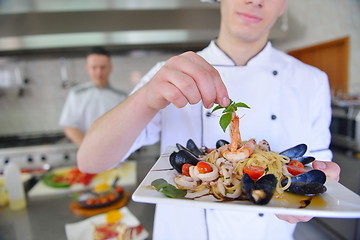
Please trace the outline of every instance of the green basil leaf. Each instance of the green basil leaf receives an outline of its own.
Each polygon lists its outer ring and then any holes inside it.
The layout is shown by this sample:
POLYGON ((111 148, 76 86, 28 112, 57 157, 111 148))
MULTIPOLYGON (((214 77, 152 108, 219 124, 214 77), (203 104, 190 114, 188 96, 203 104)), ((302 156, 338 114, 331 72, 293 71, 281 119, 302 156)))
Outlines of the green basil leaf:
POLYGON ((220 109, 225 109, 222 111, 222 115, 219 122, 221 127, 223 130, 225 132, 232 119, 232 114, 237 111, 238 107, 249 108, 250 108, 249 106, 242 102, 236 103, 230 99, 230 104, 226 107, 222 107, 221 105, 217 105, 212 111, 213 112, 220 109))
POLYGON ((166 196, 172 198, 183 198, 187 193, 187 191, 186 190, 178 189, 174 186, 173 185, 168 183, 165 179, 160 178, 153 181, 151 184, 156 190, 162 193, 166 196))
POLYGON ((178 189, 174 186, 170 184, 168 184, 159 191, 168 197, 173 198, 184 198, 187 193, 187 191, 186 190, 178 189))
POLYGON ((220 109, 225 108, 220 105, 217 105, 211 112, 212 114, 215 110, 216 111, 220 109))
POLYGON ((159 178, 161 179, 157 179, 155 180, 150 184, 158 191, 159 191, 164 187, 169 184, 168 183, 165 179, 159 178))
POLYGON ((250 108, 247 104, 240 102, 239 102, 234 105, 237 107, 249 108, 250 110, 250 108))
POLYGON ((232 119, 232 113, 225 113, 227 114, 223 114, 220 119, 220 125, 224 132, 226 131, 226 129, 230 123, 232 119))

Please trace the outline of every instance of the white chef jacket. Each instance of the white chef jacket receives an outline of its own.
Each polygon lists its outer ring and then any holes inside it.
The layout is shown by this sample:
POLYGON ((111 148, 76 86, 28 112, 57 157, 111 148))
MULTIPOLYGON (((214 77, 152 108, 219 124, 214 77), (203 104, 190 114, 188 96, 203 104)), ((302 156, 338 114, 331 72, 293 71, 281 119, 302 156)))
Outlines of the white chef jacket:
POLYGON ((66 126, 78 128, 81 132, 85 134, 87 130, 94 121, 115 106, 122 101, 127 97, 126 93, 108 86, 104 88, 98 88, 94 83, 88 82, 79 85, 71 89, 69 93, 63 108, 59 123, 62 126, 66 126))
MULTIPOLYGON (((243 102, 249 105, 251 109, 239 108, 237 114, 241 117, 240 124, 241 137, 244 141, 254 137, 257 141, 265 139, 269 142, 272 150, 278 152, 301 143, 308 144, 308 153, 320 160, 332 160, 332 152, 328 149, 330 142, 330 133, 329 129, 331 114, 330 94, 328 80, 325 73, 273 48, 270 41, 263 50, 249 61, 246 66, 235 66, 234 62, 212 41, 209 46, 198 53, 218 70, 228 90, 230 98, 236 102, 243 102)), ((153 236, 155 240, 176 239, 212 240, 229 239, 291 239, 296 224, 290 224, 277 218, 273 214, 205 209, 158 204, 156 210, 153 236)), ((220 139, 230 140, 228 132, 224 133, 219 125, 220 110, 211 114, 211 110, 205 109, 200 103, 179 109, 171 105, 160 111, 144 130, 133 145, 132 151, 145 144, 153 144, 161 138, 161 152, 168 146, 173 146, 177 143, 185 144, 190 137, 200 146, 215 147, 216 141, 220 139)), ((158 63, 144 78, 139 87, 149 80, 159 69, 165 63, 158 63)))

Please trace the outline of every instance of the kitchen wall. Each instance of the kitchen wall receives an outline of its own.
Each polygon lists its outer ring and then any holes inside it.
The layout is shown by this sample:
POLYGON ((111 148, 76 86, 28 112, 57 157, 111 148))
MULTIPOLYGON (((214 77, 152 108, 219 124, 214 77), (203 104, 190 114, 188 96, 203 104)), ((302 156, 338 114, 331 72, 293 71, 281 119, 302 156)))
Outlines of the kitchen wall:
MULTIPOLYGON (((83 56, 65 58, 55 57, 40 57, 26 56, 21 58, 11 59, 13 58, 2 59, 0 71, 9 71, 11 74, 7 87, 2 87, 0 82, 0 136, 18 134, 49 133, 63 131, 58 125, 59 117, 69 88, 62 88, 63 80, 67 80, 72 84, 78 84, 89 80, 85 70, 85 57, 83 56), (21 80, 27 78, 29 82, 22 86, 23 90, 20 89, 19 82, 13 74, 14 67, 21 69, 21 80), (61 69, 65 69, 62 73, 61 69)), ((125 55, 113 55, 112 58, 114 69, 110 79, 113 86, 124 91, 129 93, 141 76, 147 72, 156 62, 164 60, 177 53, 171 52, 142 51, 138 50, 125 55)))
POLYGON ((350 50, 349 73, 349 93, 360 95, 360 20, 360 0, 300 0, 288 0, 288 14, 289 28, 287 38, 276 41, 273 44, 278 48, 285 51, 298 49, 316 44, 333 40, 347 36, 350 36, 350 50))
MULTIPOLYGON (((58 121, 65 98, 69 90, 62 87, 62 81, 67 78, 74 85, 88 80, 84 67, 85 61, 84 56, 69 57, 60 55, 53 56, 28 56, 4 57, 0 58, 0 79, 4 70, 12 70, 17 66, 21 71, 20 79, 28 78, 30 83, 21 85, 23 91, 19 87, 19 79, 14 81, 14 85, 5 88, 0 81, 0 136, 23 133, 52 132, 61 131, 58 121), (66 67, 66 75, 62 74, 60 69, 66 67)), ((349 91, 353 94, 360 94, 360 74, 359 70, 360 62, 360 2, 356 0, 288 0, 288 22, 289 30, 286 38, 277 39, 273 41, 274 46, 285 51, 297 49, 347 36, 350 36, 350 50, 349 91)), ((166 59, 179 52, 175 51, 147 51, 135 50, 125 54, 113 55, 114 71, 111 77, 113 85, 125 91, 130 92, 138 78, 145 73, 158 61, 166 59)))

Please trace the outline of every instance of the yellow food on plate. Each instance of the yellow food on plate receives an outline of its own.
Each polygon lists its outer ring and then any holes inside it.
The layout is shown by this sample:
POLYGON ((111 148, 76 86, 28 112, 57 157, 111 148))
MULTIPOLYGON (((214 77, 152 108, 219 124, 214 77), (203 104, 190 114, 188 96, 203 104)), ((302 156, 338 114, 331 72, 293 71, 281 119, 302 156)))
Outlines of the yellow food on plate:
POLYGON ((111 210, 113 211, 109 211, 106 215, 106 222, 110 224, 118 222, 122 217, 122 214, 120 210, 111 210))

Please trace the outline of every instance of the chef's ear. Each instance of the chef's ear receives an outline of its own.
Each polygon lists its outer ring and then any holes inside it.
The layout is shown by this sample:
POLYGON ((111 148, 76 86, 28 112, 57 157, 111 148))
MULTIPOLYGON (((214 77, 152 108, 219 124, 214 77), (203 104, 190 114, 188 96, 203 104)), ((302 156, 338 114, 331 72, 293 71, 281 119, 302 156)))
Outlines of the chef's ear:
POLYGON ((283 0, 279 14, 279 16, 283 15, 287 8, 287 0, 283 0))

